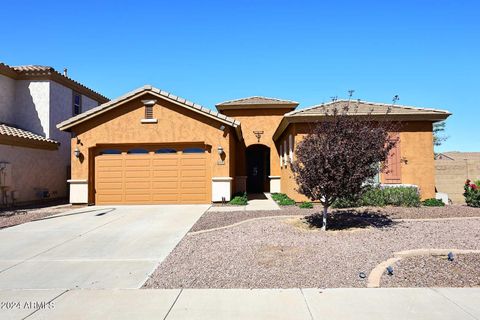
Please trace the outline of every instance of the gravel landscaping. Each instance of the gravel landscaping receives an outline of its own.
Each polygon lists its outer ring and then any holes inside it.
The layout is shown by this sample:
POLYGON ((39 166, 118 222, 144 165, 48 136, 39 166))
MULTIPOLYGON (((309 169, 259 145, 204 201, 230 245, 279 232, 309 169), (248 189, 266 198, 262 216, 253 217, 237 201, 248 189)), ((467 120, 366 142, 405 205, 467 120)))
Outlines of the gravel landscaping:
MULTIPOLYGON (((234 213, 206 213, 192 230, 206 229, 227 224, 223 219, 228 219, 228 224, 258 215, 282 215, 290 211, 298 216, 248 221, 229 228, 207 232, 187 235, 163 262, 143 287, 150 288, 255 288, 334 287, 365 287, 368 279, 359 277, 360 272, 364 272, 367 276, 376 265, 392 257, 395 252, 411 249, 432 248, 480 249, 480 219, 417 221, 393 221, 384 214, 387 210, 380 212, 384 216, 372 223, 372 210, 363 213, 367 219, 358 219, 357 212, 347 211, 344 219, 333 220, 329 221, 333 231, 323 232, 306 224, 300 216, 316 210, 289 209, 273 212, 243 212, 238 216, 234 213)), ((417 208, 417 210, 396 210, 403 218, 414 212, 429 213, 434 211, 417 208)))
POLYGON ((73 206, 68 204, 64 201, 53 201, 40 205, 19 207, 0 209, 0 229, 13 226, 24 223, 40 219, 53 215, 59 214, 64 212, 82 206, 73 206))
POLYGON ((381 287, 480 287, 480 254, 473 254, 463 254, 455 255, 453 261, 449 261, 446 256, 420 256, 403 258, 393 265, 394 270, 393 275, 390 276, 385 273, 382 277, 381 282, 381 287))
MULTIPOLYGON (((368 218, 377 218, 375 217, 394 219, 419 219, 473 217, 480 217, 480 208, 457 205, 442 207, 386 207, 382 208, 370 207, 350 209, 332 209, 331 216, 335 216, 335 212, 348 212, 352 215, 365 216, 368 218)), ((317 205, 312 209, 302 209, 297 206, 283 206, 282 210, 264 211, 212 212, 206 212, 197 222, 190 231, 197 231, 226 226, 246 220, 263 217, 289 215, 298 215, 303 216, 312 215, 321 211, 321 207, 317 205)))

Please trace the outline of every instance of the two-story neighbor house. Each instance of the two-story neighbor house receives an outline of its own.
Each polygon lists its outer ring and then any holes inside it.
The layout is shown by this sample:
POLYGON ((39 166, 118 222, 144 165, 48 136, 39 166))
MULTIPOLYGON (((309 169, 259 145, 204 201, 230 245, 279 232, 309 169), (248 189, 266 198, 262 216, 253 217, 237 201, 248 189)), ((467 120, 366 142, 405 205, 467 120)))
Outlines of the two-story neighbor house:
MULTIPOLYGON (((217 112, 151 86, 145 86, 58 124, 59 129, 73 133, 72 150, 79 151, 71 154, 72 171, 71 202, 107 204, 196 203, 207 203, 230 199, 233 192, 284 192, 297 201, 305 199, 298 191, 289 164, 295 160, 295 147, 308 132, 310 125, 325 118, 325 108, 340 107, 347 101, 336 101, 296 110, 298 103, 294 101, 262 97, 250 97, 216 104, 217 112)), ((435 197, 435 176, 432 126, 434 122, 446 119, 451 113, 441 110, 358 101, 351 101, 357 111, 354 116, 370 113, 380 121, 389 120, 401 122, 401 130, 390 133, 400 140, 388 159, 389 172, 380 175, 380 182, 392 185, 417 185, 423 199, 435 197)))
POLYGON ((0 205, 7 205, 13 202, 19 203, 40 200, 46 198, 61 198, 67 196, 67 192, 70 167, 70 144, 71 134, 57 130, 56 123, 81 113, 108 101, 107 98, 68 77, 66 73, 62 74, 51 67, 45 66, 10 66, 0 63, 0 205))

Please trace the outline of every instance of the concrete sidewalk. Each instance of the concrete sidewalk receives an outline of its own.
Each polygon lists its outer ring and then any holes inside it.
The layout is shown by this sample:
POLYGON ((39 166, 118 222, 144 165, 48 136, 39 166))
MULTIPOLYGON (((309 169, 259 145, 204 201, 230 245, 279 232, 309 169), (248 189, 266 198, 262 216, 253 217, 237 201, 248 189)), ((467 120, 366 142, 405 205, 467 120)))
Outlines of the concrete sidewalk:
POLYGON ((0 307, 0 319, 170 319, 306 319, 423 319, 433 319, 437 320, 450 319, 480 319, 480 288, 400 288, 396 289, 228 289, 143 290, 133 289, 95 290, 91 289, 75 290, 0 290, 0 302, 19 302, 11 308, 0 307), (35 302, 42 307, 38 310, 31 306, 35 302))

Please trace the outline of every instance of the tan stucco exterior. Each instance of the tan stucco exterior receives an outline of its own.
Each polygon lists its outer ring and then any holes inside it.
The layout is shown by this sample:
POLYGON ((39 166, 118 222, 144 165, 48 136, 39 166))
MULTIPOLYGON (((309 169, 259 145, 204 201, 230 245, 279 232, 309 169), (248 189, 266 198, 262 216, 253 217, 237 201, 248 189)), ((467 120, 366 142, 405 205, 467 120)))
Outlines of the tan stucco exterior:
POLYGON ((130 146, 137 147, 146 145, 175 147, 181 150, 182 146, 202 145, 207 148, 208 168, 211 177, 230 177, 230 142, 235 139, 230 137, 236 133, 229 127, 225 127, 224 131, 220 130, 221 124, 217 121, 180 107, 170 102, 149 95, 145 95, 87 121, 71 128, 77 138, 72 138, 72 150, 78 147, 82 155, 78 160, 72 152, 72 180, 87 180, 89 187, 89 201, 94 202, 94 158, 99 148, 130 146), (145 99, 157 99, 153 109, 153 117, 157 119, 158 123, 141 123, 145 115, 144 105, 141 101, 145 99), (218 164, 219 156, 217 152, 218 145, 223 147, 225 155, 223 164, 218 164))
MULTIPOLYGON (((401 184, 410 184, 418 186, 422 199, 435 198, 435 173, 433 145, 432 122, 422 121, 402 122, 400 131, 401 171, 401 184)), ((298 193, 296 185, 290 166, 282 166, 281 174, 282 180, 282 192, 287 194, 293 199, 297 201, 303 201, 307 200, 304 196, 298 193)), ((298 144, 310 131, 311 123, 295 123, 288 126, 277 141, 278 147, 286 141, 288 141, 288 135, 294 135, 294 145, 298 144)), ((381 183, 385 182, 381 174, 381 183)))
MULTIPOLYGON (((104 105, 98 107, 96 111, 70 119, 59 125, 62 130, 69 130, 73 132, 71 146, 72 150, 79 149, 82 155, 78 158, 72 153, 71 184, 77 188, 79 184, 88 189, 88 202, 95 202, 95 160, 101 150, 107 148, 121 149, 124 153, 131 148, 148 147, 152 156, 156 147, 173 147, 181 153, 182 148, 189 146, 201 146, 205 148, 206 163, 205 178, 208 182, 209 199, 216 201, 228 200, 234 192, 243 191, 247 188, 246 177, 253 176, 254 185, 259 185, 263 182, 262 190, 285 193, 298 202, 308 200, 298 192, 296 183, 289 164, 296 159, 293 151, 296 146, 310 131, 314 120, 302 115, 300 121, 291 122, 285 121, 296 107, 297 103, 255 97, 249 99, 263 104, 247 104, 245 99, 218 105, 219 114, 180 98, 148 86, 104 105), (155 100, 153 107, 153 117, 148 124, 144 122, 146 101, 155 100), (219 147, 223 148, 223 153, 219 155, 219 147), (251 172, 255 172, 260 167, 258 175, 251 172), (267 169, 265 162, 270 164, 267 169), (257 180, 261 175, 263 180, 257 180)), ((435 197, 435 176, 433 148, 432 120, 418 121, 403 121, 400 132, 396 133, 400 140, 400 178, 394 178, 401 184, 410 184, 418 186, 423 199, 435 197)))

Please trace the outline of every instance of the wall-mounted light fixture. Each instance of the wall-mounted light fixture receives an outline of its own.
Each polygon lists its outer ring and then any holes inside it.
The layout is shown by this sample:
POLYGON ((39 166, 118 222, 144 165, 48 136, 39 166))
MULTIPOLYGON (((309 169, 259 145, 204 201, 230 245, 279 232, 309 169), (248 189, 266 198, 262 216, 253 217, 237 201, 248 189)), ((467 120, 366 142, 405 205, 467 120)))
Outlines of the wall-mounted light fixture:
POLYGON ((217 151, 219 155, 220 159, 217 162, 217 164, 222 165, 224 165, 224 161, 222 157, 223 157, 224 153, 224 150, 222 146, 218 146, 217 151))
POLYGON ((79 158, 80 156, 80 151, 78 147, 79 146, 77 146, 74 151, 74 154, 76 158, 79 158))
POLYGON ((226 127, 223 125, 221 125, 219 129, 222 131, 224 131, 226 127))

